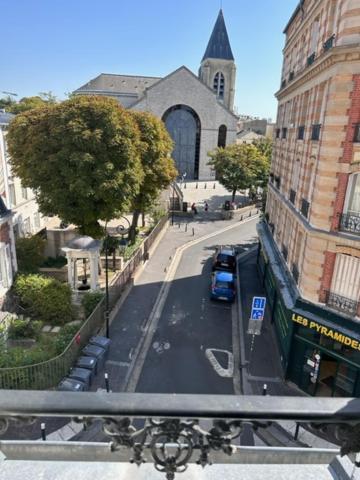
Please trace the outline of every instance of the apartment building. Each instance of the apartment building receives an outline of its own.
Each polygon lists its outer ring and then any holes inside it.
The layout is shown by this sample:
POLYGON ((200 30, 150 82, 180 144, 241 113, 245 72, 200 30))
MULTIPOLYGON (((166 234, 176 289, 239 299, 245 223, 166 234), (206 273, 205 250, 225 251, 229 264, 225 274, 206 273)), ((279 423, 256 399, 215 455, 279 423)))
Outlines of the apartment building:
POLYGON ((15 237, 22 237, 28 235, 36 234, 45 227, 46 219, 40 214, 34 193, 31 189, 23 187, 19 178, 13 175, 9 163, 9 159, 7 151, 6 134, 8 127, 14 115, 0 111, 0 158, 1 168, 3 173, 2 178, 2 183, 0 186, 0 193, 4 200, 7 208, 12 209, 13 215, 13 228, 15 237))
POLYGON ((258 260, 263 277, 286 376, 308 394, 324 396, 360 396, 360 5, 359 0, 302 0, 297 6, 284 31, 286 38, 280 89, 277 93, 278 109, 274 138, 274 152, 272 161, 265 221, 259 226, 260 246, 258 260))

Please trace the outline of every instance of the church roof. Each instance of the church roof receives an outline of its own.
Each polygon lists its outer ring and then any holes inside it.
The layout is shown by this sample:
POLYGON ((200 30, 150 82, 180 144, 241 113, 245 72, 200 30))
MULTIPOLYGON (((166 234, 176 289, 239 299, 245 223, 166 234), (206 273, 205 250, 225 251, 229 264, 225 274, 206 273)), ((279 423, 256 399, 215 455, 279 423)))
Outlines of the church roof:
POLYGON ((140 96, 144 91, 147 88, 158 82, 161 78, 157 77, 136 76, 130 75, 119 75, 102 73, 79 88, 75 92, 85 92, 94 93, 99 92, 132 94, 140 96))
POLYGON ((220 10, 213 30, 208 44, 204 55, 202 61, 208 58, 212 58, 228 60, 234 60, 227 32, 222 10, 220 10))

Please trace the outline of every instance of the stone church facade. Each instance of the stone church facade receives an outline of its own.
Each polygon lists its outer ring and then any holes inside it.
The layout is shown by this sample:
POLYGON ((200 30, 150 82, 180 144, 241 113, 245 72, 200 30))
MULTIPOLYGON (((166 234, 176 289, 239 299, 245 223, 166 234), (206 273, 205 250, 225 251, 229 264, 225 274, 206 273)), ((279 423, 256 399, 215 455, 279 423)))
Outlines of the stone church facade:
POLYGON ((206 180, 215 178, 215 174, 208 165, 208 152, 219 146, 225 146, 235 142, 237 117, 233 112, 236 70, 222 11, 220 11, 199 69, 199 78, 184 65, 163 78, 154 77, 102 74, 78 89, 73 93, 85 95, 103 95, 115 97, 124 107, 140 111, 149 111, 163 120, 174 142, 173 156, 180 176, 186 173, 187 180, 206 180))

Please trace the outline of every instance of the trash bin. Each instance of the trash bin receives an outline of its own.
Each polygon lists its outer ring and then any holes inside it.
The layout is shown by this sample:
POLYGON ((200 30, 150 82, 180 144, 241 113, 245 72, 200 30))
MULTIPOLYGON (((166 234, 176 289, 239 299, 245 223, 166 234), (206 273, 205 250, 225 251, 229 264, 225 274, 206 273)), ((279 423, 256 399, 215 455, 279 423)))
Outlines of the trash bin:
POLYGON ((188 209, 188 202, 183 202, 182 206, 183 206, 182 208, 183 212, 187 213, 188 209))
POLYGON ((82 368, 73 368, 68 375, 69 378, 81 381, 85 384, 85 390, 89 390, 89 389, 91 385, 92 378, 92 374, 90 370, 82 368))
POLYGON ((104 349, 106 353, 106 359, 107 359, 109 351, 111 340, 103 336, 94 336, 90 338, 89 342, 90 344, 98 346, 104 349))
POLYGON ((93 378, 97 373, 97 358, 89 356, 82 356, 78 358, 76 365, 76 367, 84 369, 88 369, 91 373, 91 382, 93 378))
POLYGON ((101 347, 96 345, 91 344, 87 344, 84 349, 83 348, 82 354, 86 356, 95 357, 97 360, 97 371, 98 371, 104 366, 105 362, 106 351, 101 347))
POLYGON ((84 391, 86 388, 85 384, 81 381, 74 379, 66 377, 59 383, 57 390, 60 391, 68 391, 73 392, 84 391))

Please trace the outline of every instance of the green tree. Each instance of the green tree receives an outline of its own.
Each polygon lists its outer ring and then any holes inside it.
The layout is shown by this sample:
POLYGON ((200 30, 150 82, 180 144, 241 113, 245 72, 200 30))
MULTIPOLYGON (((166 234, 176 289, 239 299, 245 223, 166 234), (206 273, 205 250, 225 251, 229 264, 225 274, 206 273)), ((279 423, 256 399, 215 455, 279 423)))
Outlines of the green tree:
POLYGON ((19 238, 16 241, 16 253, 18 264, 19 272, 24 273, 34 273, 38 272, 39 268, 44 260, 44 252, 46 241, 39 236, 35 235, 31 237, 19 238))
POLYGON ((5 111, 9 113, 11 112, 14 105, 16 105, 16 101, 9 95, 8 96, 1 98, 0 99, 0 109, 5 109, 5 111))
POLYGON ((269 163, 267 159, 254 145, 246 144, 233 144, 223 148, 218 148, 209 153, 210 159, 208 163, 216 172, 219 182, 227 189, 232 192, 232 202, 235 198, 236 192, 241 189, 255 188, 264 185, 264 179, 268 177, 269 163))
POLYGON ((51 91, 47 92, 40 92, 38 96, 24 97, 18 101, 14 100, 9 94, 7 97, 0 99, 0 108, 5 108, 6 112, 15 114, 22 113, 29 110, 43 106, 47 104, 53 104, 57 103, 56 95, 55 97, 51 91))
POLYGON ((272 139, 265 137, 265 138, 261 138, 257 139, 252 142, 256 147, 262 155, 264 155, 271 164, 272 153, 273 145, 272 139))
POLYGON ((140 214, 149 211, 163 189, 167 188, 176 177, 177 173, 171 154, 173 149, 173 142, 165 127, 164 123, 158 118, 147 112, 131 112, 140 130, 141 144, 141 163, 144 176, 141 184, 139 193, 134 197, 132 204, 133 219, 129 234, 129 239, 132 244, 135 241, 137 225, 140 214))
POLYGON ((139 152, 140 140, 139 130, 132 114, 120 106, 116 100, 107 97, 87 96, 77 96, 58 104, 47 104, 34 110, 17 115, 11 124, 7 135, 13 173, 20 178, 24 187, 32 188, 35 192, 40 209, 44 215, 55 214, 67 223, 74 223, 81 233, 99 237, 104 234, 98 220, 108 221, 129 210, 133 197, 138 194, 143 177, 139 152))

